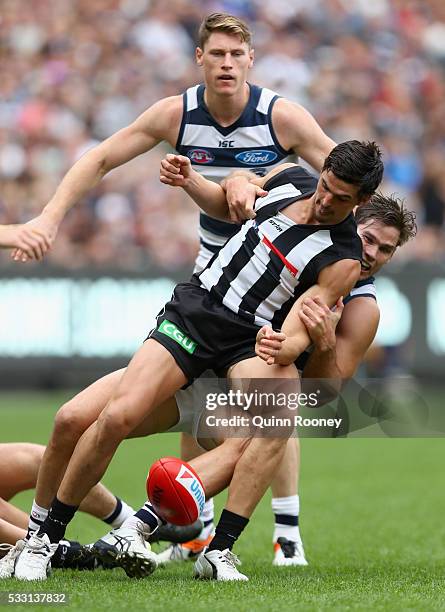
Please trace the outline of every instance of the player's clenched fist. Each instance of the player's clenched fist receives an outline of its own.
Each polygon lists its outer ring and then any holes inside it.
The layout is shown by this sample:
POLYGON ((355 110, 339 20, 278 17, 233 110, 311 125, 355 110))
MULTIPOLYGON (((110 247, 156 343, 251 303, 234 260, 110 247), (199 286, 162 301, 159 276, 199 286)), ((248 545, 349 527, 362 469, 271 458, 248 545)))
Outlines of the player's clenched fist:
POLYGON ((173 154, 168 154, 161 160, 160 177, 160 181, 165 184, 172 186, 185 187, 188 179, 192 176, 193 171, 189 157, 173 154))
POLYGON ((230 216, 232 221, 240 223, 248 219, 253 219, 256 215, 254 208, 255 201, 259 197, 265 197, 268 193, 267 191, 249 181, 248 177, 244 175, 235 175, 225 180, 225 186, 227 202, 229 207, 230 216))
POLYGON ((265 361, 268 365, 272 365, 276 363, 276 358, 280 351, 283 343, 287 336, 282 332, 276 332, 269 326, 264 326, 258 331, 256 339, 255 351, 258 356, 265 361))

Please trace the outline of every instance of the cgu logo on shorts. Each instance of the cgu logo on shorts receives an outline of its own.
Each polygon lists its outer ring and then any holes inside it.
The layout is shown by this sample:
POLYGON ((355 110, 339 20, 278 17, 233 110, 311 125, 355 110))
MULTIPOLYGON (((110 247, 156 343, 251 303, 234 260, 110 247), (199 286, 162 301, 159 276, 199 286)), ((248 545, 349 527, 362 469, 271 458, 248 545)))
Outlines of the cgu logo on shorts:
POLYGON ((210 152, 204 149, 192 149, 187 152, 187 156, 189 157, 192 162, 199 164, 206 164, 211 163, 215 159, 214 155, 210 152))
POLYGON ((205 500, 205 494, 202 486, 198 479, 194 475, 185 465, 181 465, 180 471, 179 472, 175 479, 180 484, 188 491, 195 502, 200 514, 203 512, 205 500))
POLYGON ((246 151, 236 154, 235 158, 242 163, 248 165, 254 165, 265 164, 274 161, 277 157, 277 153, 272 151, 262 150, 253 150, 251 151, 246 151))
POLYGON ((193 354, 198 344, 183 333, 175 324, 165 319, 161 324, 158 331, 170 337, 176 342, 185 350, 189 353, 193 354))

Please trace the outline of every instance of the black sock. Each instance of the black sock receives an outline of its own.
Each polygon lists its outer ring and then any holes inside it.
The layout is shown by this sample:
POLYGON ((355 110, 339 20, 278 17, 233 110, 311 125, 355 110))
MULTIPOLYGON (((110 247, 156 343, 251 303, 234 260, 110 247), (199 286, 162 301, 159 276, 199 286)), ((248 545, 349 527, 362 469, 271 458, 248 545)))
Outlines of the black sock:
POLYGON ((39 530, 37 535, 40 536, 47 534, 52 544, 58 542, 64 538, 67 525, 73 518, 78 507, 65 504, 55 497, 51 505, 48 516, 43 523, 39 530))
POLYGON ((226 549, 231 550, 234 544, 248 523, 249 519, 232 512, 224 509, 215 530, 215 535, 208 548, 210 550, 218 550, 222 551, 226 549))

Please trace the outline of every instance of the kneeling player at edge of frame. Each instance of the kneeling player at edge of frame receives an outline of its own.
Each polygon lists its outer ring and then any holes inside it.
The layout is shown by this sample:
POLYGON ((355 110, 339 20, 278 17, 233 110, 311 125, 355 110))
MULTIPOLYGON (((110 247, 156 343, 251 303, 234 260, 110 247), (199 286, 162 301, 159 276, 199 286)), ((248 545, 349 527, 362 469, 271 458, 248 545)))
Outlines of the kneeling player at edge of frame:
MULTIPOLYGON (((255 202, 256 217, 246 222, 199 275, 177 286, 172 299, 158 317, 158 325, 131 361, 107 406, 77 444, 47 518, 37 534, 31 536, 15 565, 15 577, 27 580, 44 579, 56 543, 60 540, 86 491, 103 475, 119 444, 126 436, 147 433, 146 425, 156 412, 156 407, 174 394, 179 388, 209 368, 228 372, 229 378, 258 378, 299 380, 294 362, 311 341, 298 315, 303 299, 317 295, 331 307, 343 295, 347 295, 360 276, 361 247, 352 213, 353 208, 368 201, 381 181, 384 168, 376 144, 352 141, 336 146, 326 159, 321 176, 318 181, 299 166, 289 165, 277 169, 256 183, 270 192, 255 202), (257 331, 265 324, 271 324, 286 335, 274 364, 269 365, 254 354, 257 331), (161 330, 164 320, 171 322, 197 344, 192 355, 161 330)), ((209 495, 218 492, 230 482, 228 502, 208 550, 198 564, 197 574, 204 577, 218 564, 214 577, 221 579, 245 577, 238 573, 228 551, 244 527, 283 457, 286 446, 285 439, 255 439, 248 441, 234 469, 233 462, 194 461, 209 495), (262 456, 261 466, 255 459, 262 456)), ((227 204, 223 188, 195 174, 185 188, 193 196, 198 189, 203 209, 214 217, 227 218, 227 204)), ((147 533, 158 527, 161 521, 148 503, 134 517, 133 533, 147 533)), ((156 565, 156 556, 140 544, 131 556, 139 571, 152 572, 156 565)))

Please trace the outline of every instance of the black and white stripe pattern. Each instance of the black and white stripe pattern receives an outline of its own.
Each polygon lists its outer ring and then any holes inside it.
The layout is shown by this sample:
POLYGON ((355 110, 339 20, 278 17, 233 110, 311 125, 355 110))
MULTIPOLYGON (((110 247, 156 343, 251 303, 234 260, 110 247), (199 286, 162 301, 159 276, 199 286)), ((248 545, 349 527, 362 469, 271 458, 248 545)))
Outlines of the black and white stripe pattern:
POLYGON ((279 328, 295 300, 309 287, 316 283, 318 275, 322 268, 343 258, 361 259, 361 243, 355 232, 355 223, 351 214, 343 223, 331 226, 317 225, 298 225, 280 211, 299 199, 307 199, 316 189, 316 180, 303 169, 296 166, 277 174, 267 185, 269 192, 265 198, 258 198, 255 207, 257 217, 244 223, 239 232, 229 240, 199 276, 201 285, 214 295, 228 308, 256 325, 272 324, 275 328, 279 328))

